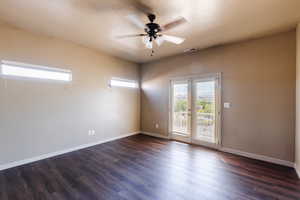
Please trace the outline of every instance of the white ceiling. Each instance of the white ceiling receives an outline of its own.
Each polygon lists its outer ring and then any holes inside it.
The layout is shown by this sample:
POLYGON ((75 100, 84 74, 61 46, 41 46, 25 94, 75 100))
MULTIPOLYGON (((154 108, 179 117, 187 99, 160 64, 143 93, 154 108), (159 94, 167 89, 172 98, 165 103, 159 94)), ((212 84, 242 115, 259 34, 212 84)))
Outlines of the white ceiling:
MULTIPOLYGON (((165 43, 159 48, 155 48, 155 55, 151 58, 149 50, 145 49, 141 39, 140 38, 118 39, 115 37, 124 34, 144 33, 140 30, 130 23, 125 17, 130 13, 135 12, 130 6, 120 2, 124 0, 0 0, 0 19, 5 22, 24 29, 72 41, 79 44, 94 48, 125 59, 141 63, 172 55, 181 53, 188 48, 204 48, 220 44, 253 38, 284 31, 294 28, 296 24, 300 21, 300 0, 148 0, 144 2, 151 6, 158 18, 156 22, 163 25, 179 16, 185 17, 189 22, 166 33, 170 35, 185 37, 186 41, 180 45, 165 43)), ((147 22, 146 16, 141 16, 145 23, 147 22)))

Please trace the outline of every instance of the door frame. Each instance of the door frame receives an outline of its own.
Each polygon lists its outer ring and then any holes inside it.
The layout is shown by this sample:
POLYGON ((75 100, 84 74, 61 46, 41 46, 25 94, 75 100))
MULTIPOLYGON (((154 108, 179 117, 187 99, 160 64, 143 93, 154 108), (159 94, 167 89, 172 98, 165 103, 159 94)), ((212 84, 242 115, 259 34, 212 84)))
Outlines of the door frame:
POLYGON ((168 116, 168 138, 188 143, 193 144, 204 146, 211 148, 218 149, 222 146, 222 74, 221 72, 219 73, 214 73, 196 74, 178 77, 173 77, 169 78, 169 102, 168 109, 169 107, 168 116), (173 112, 172 114, 173 108, 172 109, 173 94, 173 90, 172 86, 175 81, 181 82, 179 81, 188 81, 189 93, 189 106, 191 110, 191 114, 193 115, 194 105, 193 88, 193 81, 199 79, 206 79, 206 78, 211 80, 213 78, 217 79, 216 96, 217 107, 216 122, 216 143, 214 144, 204 142, 200 142, 196 140, 193 140, 192 120, 191 118, 189 126, 190 128, 190 133, 189 137, 184 137, 176 135, 174 136, 172 132, 172 118, 173 112))

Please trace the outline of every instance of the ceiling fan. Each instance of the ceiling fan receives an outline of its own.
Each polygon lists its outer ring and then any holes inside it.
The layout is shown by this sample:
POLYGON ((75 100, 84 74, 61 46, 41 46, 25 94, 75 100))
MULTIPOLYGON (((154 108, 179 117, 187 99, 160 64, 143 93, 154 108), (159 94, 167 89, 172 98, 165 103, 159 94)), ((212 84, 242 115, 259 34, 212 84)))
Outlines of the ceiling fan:
POLYGON ((145 33, 138 34, 128 35, 119 36, 118 38, 140 37, 142 37, 142 41, 143 41, 146 47, 146 48, 151 49, 153 48, 153 43, 155 42, 158 46, 162 45, 165 41, 170 42, 176 44, 181 44, 185 39, 180 37, 172 36, 164 34, 163 33, 182 24, 187 22, 185 18, 181 17, 173 21, 162 26, 154 22, 157 16, 151 13, 150 14, 146 14, 150 22, 146 24, 135 15, 129 15, 128 18, 131 22, 139 28, 144 29, 145 33))
POLYGON ((73 0, 78 6, 87 8, 92 9, 97 11, 103 11, 109 9, 115 10, 119 10, 128 9, 137 14, 131 14, 126 17, 131 21, 131 23, 145 32, 140 34, 126 35, 119 36, 116 38, 121 38, 142 37, 142 40, 147 48, 152 50, 153 55, 153 45, 154 41, 160 47, 165 41, 170 42, 176 44, 181 44, 185 40, 184 38, 172 36, 163 33, 167 31, 187 22, 185 18, 181 17, 171 22, 161 26, 157 23, 155 23, 156 16, 153 10, 149 5, 145 3, 145 0, 101 0, 103 1, 95 0, 73 0), (139 14, 143 14, 147 16, 150 22, 146 24, 140 19, 138 14, 139 14))

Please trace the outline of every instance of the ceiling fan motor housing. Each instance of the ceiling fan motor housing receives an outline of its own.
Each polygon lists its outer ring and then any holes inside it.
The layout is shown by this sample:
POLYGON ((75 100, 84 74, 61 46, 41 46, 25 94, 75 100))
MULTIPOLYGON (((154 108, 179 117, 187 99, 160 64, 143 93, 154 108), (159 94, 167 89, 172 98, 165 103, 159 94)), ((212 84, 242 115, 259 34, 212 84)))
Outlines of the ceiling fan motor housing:
POLYGON ((157 33, 161 31, 161 29, 159 25, 160 24, 154 23, 154 21, 156 18, 157 17, 153 14, 149 14, 148 17, 148 18, 150 21, 150 23, 146 24, 145 32, 147 33, 150 38, 150 42, 154 39, 158 38, 157 37, 157 33))
POLYGON ((158 24, 154 23, 151 22, 151 23, 146 24, 145 32, 149 35, 150 38, 155 38, 156 40, 157 36, 157 33, 160 32, 160 26, 158 24))
POLYGON ((153 23, 156 18, 157 17, 153 14, 148 14, 148 19, 151 20, 149 21, 153 23))

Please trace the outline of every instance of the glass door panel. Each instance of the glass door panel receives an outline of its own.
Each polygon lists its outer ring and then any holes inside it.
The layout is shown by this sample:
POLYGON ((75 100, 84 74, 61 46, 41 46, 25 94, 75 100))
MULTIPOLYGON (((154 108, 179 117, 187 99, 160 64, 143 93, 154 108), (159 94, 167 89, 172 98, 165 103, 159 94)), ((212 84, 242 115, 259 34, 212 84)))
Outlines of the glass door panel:
POLYGON ((199 80, 194 82, 194 92, 195 90, 194 97, 194 132, 193 139, 199 141, 210 143, 216 143, 216 88, 216 84, 215 80, 203 81, 199 80))
POLYGON ((186 135, 185 136, 190 134, 189 125, 190 122, 189 117, 189 85, 188 81, 181 81, 179 82, 174 82, 172 85, 172 132, 176 134, 186 135))

